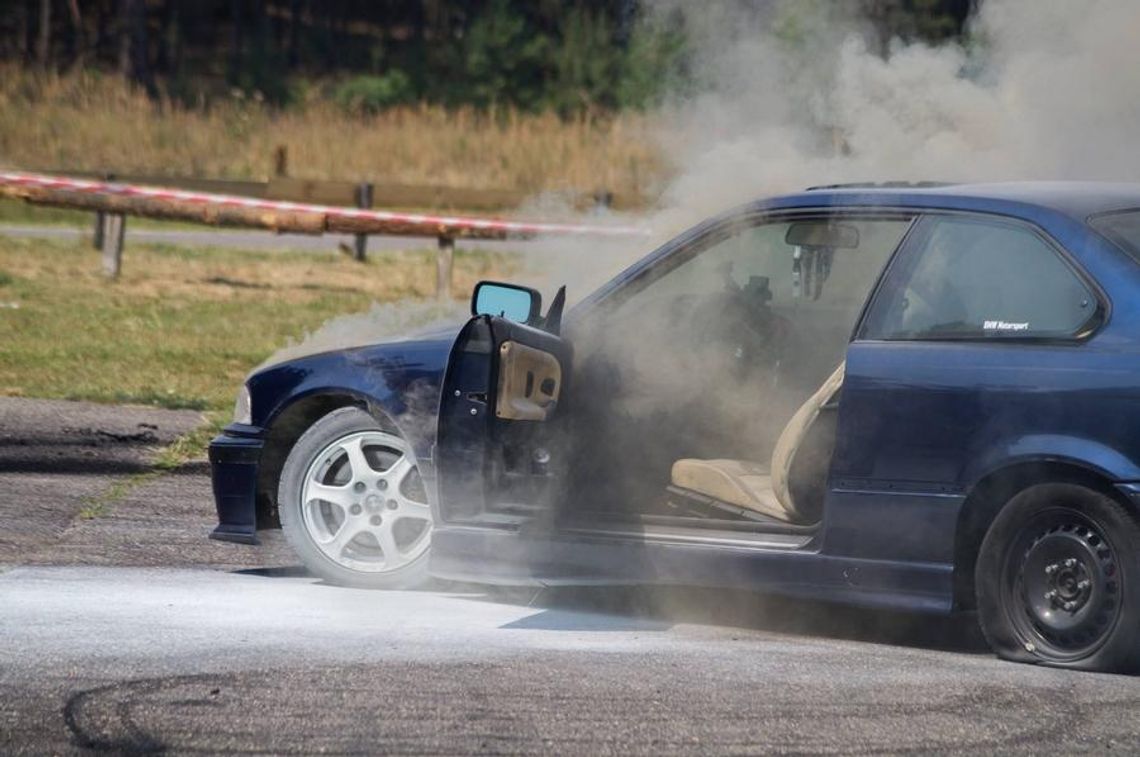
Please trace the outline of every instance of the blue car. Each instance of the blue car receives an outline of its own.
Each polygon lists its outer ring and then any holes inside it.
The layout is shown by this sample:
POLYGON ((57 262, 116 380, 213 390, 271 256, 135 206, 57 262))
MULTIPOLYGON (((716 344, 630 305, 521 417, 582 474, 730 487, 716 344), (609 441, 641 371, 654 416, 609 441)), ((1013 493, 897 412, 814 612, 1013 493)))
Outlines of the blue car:
POLYGON ((759 201, 706 221, 659 248, 564 313, 564 290, 543 309, 538 291, 486 281, 473 292, 473 317, 463 327, 404 341, 308 356, 261 370, 246 380, 232 422, 209 448, 219 522, 212 538, 255 544, 258 530, 280 527, 306 567, 329 581, 362 587, 411 588, 430 576, 500 584, 679 584, 731 587, 908 611, 975 611, 994 652, 1003 658, 1090 670, 1135 669, 1140 655, 1140 184, 1017 183, 984 185, 852 185, 824 187, 759 201))

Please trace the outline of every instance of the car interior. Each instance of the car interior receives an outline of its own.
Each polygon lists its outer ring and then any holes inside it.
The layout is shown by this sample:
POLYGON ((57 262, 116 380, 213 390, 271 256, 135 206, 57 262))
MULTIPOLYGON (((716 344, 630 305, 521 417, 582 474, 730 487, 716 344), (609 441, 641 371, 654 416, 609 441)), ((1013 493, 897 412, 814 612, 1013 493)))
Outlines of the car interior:
POLYGON ((686 504, 695 501, 698 505, 693 514, 698 515, 708 507, 739 517, 760 521, 771 519, 789 523, 813 524, 819 521, 822 493, 819 488, 826 477, 835 430, 833 422, 815 430, 815 424, 823 413, 833 420, 837 405, 836 398, 842 385, 844 366, 842 362, 816 392, 804 402, 784 427, 777 441, 768 465, 746 460, 685 458, 672 464, 668 503, 680 510, 686 510, 686 504), (817 431, 811 445, 805 444, 811 431, 817 431))
POLYGON ((568 415, 569 481, 559 514, 569 522, 597 526, 612 522, 770 533, 811 533, 821 520, 843 380, 846 345, 864 303, 886 261, 910 225, 908 218, 886 216, 866 219, 815 219, 744 226, 715 233, 685 256, 582 323, 569 335, 575 349, 574 366, 563 401, 575 405, 568 415))

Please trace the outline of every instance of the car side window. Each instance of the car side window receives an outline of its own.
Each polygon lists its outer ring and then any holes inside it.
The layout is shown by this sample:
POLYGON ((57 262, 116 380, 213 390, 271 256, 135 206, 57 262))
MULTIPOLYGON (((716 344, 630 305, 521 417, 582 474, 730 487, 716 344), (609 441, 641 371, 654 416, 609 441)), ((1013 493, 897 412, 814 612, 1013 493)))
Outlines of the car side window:
POLYGON ((852 217, 803 215, 791 220, 744 219, 718 227, 662 261, 644 279, 630 286, 603 311, 592 327, 578 326, 576 351, 580 354, 620 355, 624 371, 674 376, 683 393, 692 393, 694 376, 725 376, 738 387, 750 382, 792 388, 793 393, 820 384, 842 359, 856 322, 884 266, 912 224, 911 216, 852 217))
POLYGON ((844 219, 841 225, 854 232, 855 245, 851 248, 816 250, 809 247, 798 247, 786 239, 793 222, 784 221, 750 225, 742 224, 714 241, 697 254, 623 300, 618 312, 642 312, 657 302, 718 294, 727 290, 754 297, 778 312, 803 317, 804 311, 834 314, 849 332, 877 277, 909 226, 911 219, 844 219))
POLYGON ((1097 298, 1055 248, 1027 227, 977 217, 927 217, 923 230, 889 276, 869 311, 861 337, 870 339, 921 340, 989 338, 1066 338, 1081 334, 1097 311, 1097 298))

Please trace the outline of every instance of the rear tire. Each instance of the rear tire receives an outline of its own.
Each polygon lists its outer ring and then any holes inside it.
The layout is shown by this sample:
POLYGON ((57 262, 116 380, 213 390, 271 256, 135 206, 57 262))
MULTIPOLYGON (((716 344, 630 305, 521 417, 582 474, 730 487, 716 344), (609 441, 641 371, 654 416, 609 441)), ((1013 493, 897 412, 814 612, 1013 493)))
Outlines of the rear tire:
POLYGON ((1085 670, 1115 672, 1137 669, 1140 657, 1140 527, 1130 513, 1111 497, 1081 485, 1056 483, 1031 486, 1013 497, 1001 510, 982 542, 975 573, 978 615, 984 635, 999 658, 1085 670))
POLYGON ((286 459, 279 485, 278 504, 282 528, 288 542, 309 571, 335 584, 374 589, 412 589, 427 582, 431 529, 430 510, 410 444, 392 430, 384 429, 378 421, 362 409, 347 406, 318 419, 299 439, 286 459))

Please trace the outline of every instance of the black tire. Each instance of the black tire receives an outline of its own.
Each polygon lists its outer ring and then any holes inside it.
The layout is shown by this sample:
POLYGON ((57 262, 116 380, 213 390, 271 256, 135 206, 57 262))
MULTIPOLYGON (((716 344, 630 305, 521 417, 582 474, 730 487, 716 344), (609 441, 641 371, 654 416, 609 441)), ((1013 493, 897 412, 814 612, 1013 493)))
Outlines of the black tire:
POLYGON ((1115 499, 1085 486, 1063 483, 1034 485, 1017 494, 1002 508, 983 540, 976 565, 975 582, 978 614, 984 636, 1000 658, 1091 671, 1120 672, 1137 670, 1140 655, 1140 525, 1115 499))
MULTIPOLYGON (((371 485, 389 487, 371 478, 367 487, 361 481, 359 496, 346 484, 336 484, 335 477, 356 479, 346 450, 339 461, 328 462, 338 455, 336 445, 343 440, 364 439, 359 449, 368 459, 370 473, 382 478, 384 463, 375 462, 386 454, 392 459, 401 459, 396 453, 402 450, 410 464, 414 464, 409 445, 392 429, 385 429, 373 416, 356 406, 335 410, 317 421, 297 441, 286 460, 279 483, 278 504, 282 529, 288 542, 308 570, 327 581, 340 585, 374 589, 409 589, 421 586, 428 580, 428 562, 430 543, 419 545, 416 556, 392 569, 387 569, 388 558, 377 536, 369 543, 369 525, 358 526, 360 534, 343 546, 329 547, 328 542, 337 538, 341 528, 350 533, 350 507, 354 525, 371 518, 377 532, 384 519, 392 515, 394 522, 386 527, 392 531, 399 510, 387 510, 388 504, 396 509, 395 499, 386 499, 395 490, 373 491, 371 485), (310 496, 309 510, 302 501, 307 479, 337 485, 352 504, 344 507, 310 496), (329 533, 323 548, 318 538, 326 527, 329 533), (333 560, 332 551, 341 556, 333 560)), ((426 503, 426 495, 414 467, 404 478, 420 488, 410 498, 401 490, 400 503, 407 499, 426 503)), ((420 534, 424 540, 430 540, 430 523, 426 522, 427 532, 420 534)))

